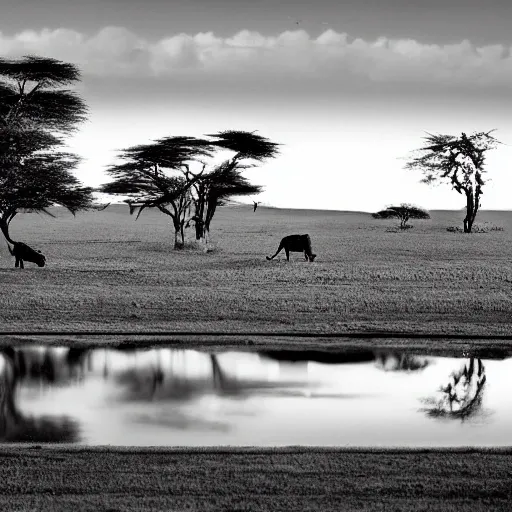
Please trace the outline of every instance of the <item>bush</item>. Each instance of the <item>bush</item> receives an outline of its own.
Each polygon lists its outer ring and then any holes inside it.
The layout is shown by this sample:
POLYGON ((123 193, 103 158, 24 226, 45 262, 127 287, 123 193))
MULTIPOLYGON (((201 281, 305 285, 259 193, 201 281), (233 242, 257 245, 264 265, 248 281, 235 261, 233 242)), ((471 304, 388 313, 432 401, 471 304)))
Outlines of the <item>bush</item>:
MULTIPOLYGON (((486 233, 496 231, 504 231, 504 228, 502 226, 498 226, 487 222, 482 224, 474 224, 472 228, 472 233, 486 233)), ((448 232, 464 233, 463 227, 455 226, 451 226, 446 228, 448 232)))
POLYGON ((404 225, 406 226, 391 227, 386 229, 386 232, 400 233, 410 229, 412 229, 415 227, 411 225, 404 225))

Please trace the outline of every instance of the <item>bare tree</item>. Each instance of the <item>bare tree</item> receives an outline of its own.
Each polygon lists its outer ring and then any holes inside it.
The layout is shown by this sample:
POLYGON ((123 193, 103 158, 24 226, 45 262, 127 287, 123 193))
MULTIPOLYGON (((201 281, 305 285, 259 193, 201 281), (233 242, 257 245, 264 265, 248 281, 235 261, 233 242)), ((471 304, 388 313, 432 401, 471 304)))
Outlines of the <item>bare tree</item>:
POLYGON ((92 206, 92 188, 80 186, 79 181, 72 173, 79 161, 78 156, 61 150, 65 135, 74 131, 79 123, 85 120, 86 105, 77 94, 63 87, 78 81, 81 76, 76 66, 49 58, 28 56, 18 60, 0 59, 0 229, 8 241, 13 243, 9 233, 9 224, 20 211, 51 213, 46 209, 53 205, 62 205, 73 213, 92 206))
POLYGON ((422 182, 429 184, 439 182, 448 182, 458 193, 466 195, 466 215, 463 222, 465 233, 470 233, 476 216, 480 206, 480 199, 485 182, 484 177, 485 171, 485 159, 487 151, 495 148, 500 142, 490 135, 494 130, 487 132, 476 132, 469 136, 464 133, 459 137, 448 135, 435 135, 429 134, 425 138, 426 144, 415 152, 422 154, 412 159, 406 164, 406 168, 423 171, 424 177, 422 182))
POLYGON ((400 206, 389 206, 385 209, 371 215, 374 218, 379 219, 398 218, 400 221, 400 229, 407 229, 407 222, 411 219, 430 219, 429 213, 423 209, 403 202, 400 206))

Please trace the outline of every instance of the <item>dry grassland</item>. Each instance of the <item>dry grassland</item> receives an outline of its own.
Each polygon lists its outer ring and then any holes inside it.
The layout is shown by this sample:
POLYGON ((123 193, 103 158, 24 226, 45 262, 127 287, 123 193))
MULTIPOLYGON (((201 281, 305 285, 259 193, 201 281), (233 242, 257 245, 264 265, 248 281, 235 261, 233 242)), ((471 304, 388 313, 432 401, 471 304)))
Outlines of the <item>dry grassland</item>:
POLYGON ((56 218, 23 213, 12 223, 12 237, 44 251, 49 265, 41 269, 29 263, 24 270, 13 268, 14 262, 5 245, 0 246, 0 320, 2 329, 115 329, 144 331, 161 329, 215 331, 292 331, 329 332, 374 329, 414 332, 485 334, 508 334, 512 325, 512 212, 482 212, 476 220, 500 226, 505 230, 468 235, 447 232, 446 227, 462 224, 463 212, 432 212, 432 221, 413 221, 414 228, 402 233, 388 231, 397 221, 378 221, 363 213, 273 209, 260 207, 255 214, 250 206, 220 208, 213 222, 212 238, 216 251, 208 254, 196 250, 172 251, 172 229, 164 215, 153 211, 144 212, 137 222, 124 205, 114 205, 101 212, 80 213, 74 219, 69 213, 56 209, 56 218), (283 256, 269 263, 264 256, 274 253, 282 236, 295 233, 310 233, 317 258, 314 263, 306 262, 294 252, 289 264, 283 256))
POLYGON ((406 450, 325 450, 313 448, 269 449, 136 450, 124 449, 25 449, 2 448, 0 471, 0 507, 2 511, 179 511, 285 511, 393 511, 486 512, 509 511, 512 497, 510 450, 446 450, 442 452, 406 450))

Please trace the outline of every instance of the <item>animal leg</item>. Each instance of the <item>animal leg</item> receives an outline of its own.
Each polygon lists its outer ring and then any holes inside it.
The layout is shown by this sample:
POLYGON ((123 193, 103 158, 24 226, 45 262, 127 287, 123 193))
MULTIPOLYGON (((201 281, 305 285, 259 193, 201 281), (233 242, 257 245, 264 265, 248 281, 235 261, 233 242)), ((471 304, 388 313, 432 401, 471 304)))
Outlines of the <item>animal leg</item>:
POLYGON ((24 269, 24 263, 23 259, 20 258, 19 263, 20 261, 20 268, 23 269, 24 269))
POLYGON ((285 250, 287 261, 289 261, 289 256, 290 252, 288 248, 285 248, 285 250))

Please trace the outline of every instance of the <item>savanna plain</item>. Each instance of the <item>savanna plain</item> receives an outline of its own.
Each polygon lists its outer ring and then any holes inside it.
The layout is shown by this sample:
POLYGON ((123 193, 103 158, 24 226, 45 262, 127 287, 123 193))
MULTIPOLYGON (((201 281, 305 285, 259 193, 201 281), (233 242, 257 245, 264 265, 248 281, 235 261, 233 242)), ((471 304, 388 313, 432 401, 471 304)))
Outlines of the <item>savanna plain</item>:
MULTIPOLYGON (((449 226, 462 226, 463 211, 433 211, 431 221, 412 221, 413 229, 396 230, 397 221, 373 219, 369 213, 272 209, 238 205, 220 208, 211 227, 213 252, 205 253, 190 240, 185 250, 173 251, 173 230, 164 215, 146 210, 136 222, 125 205, 111 205, 105 210, 78 213, 76 217, 61 209, 52 209, 55 218, 21 213, 11 225, 11 236, 43 251, 48 265, 41 269, 27 262, 25 270, 16 269, 7 247, 0 247, 0 309, 1 331, 65 331, 98 330, 143 332, 176 331, 244 333, 344 333, 380 330, 411 333, 486 335, 510 334, 512 323, 512 212, 482 211, 476 221, 488 232, 468 234, 446 231, 449 226), (311 264, 296 252, 287 263, 284 253, 270 263, 264 257, 274 253, 283 235, 309 233, 317 259, 311 264)), ((0 502, 2 510, 308 510, 485 511, 510 510, 512 466, 511 449, 400 450, 290 448, 280 449, 130 449, 4 445, 0 451, 0 502)), ((231 344, 242 343, 246 336, 232 338, 231 344)), ((3 337, 2 344, 10 343, 11 337, 3 337)), ((331 349, 341 342, 332 338, 331 349)))
POLYGON ((173 251, 173 229, 165 216, 155 211, 145 211, 136 221, 125 205, 111 205, 105 210, 79 213, 74 217, 62 209, 52 209, 57 218, 33 214, 20 214, 11 225, 11 236, 41 250, 48 260, 44 269, 27 262, 25 269, 16 269, 6 246, 0 248, 0 309, 3 330, 56 330, 107 329, 143 332, 149 330, 249 332, 305 332, 316 333, 379 330, 428 333, 508 334, 512 325, 512 212, 481 211, 477 220, 488 232, 467 234, 446 231, 448 226, 462 226, 463 211, 433 211, 431 220, 412 222, 413 228, 403 231, 395 229, 398 221, 373 219, 368 213, 260 208, 253 214, 252 206, 220 207, 212 225, 213 252, 205 253, 191 244, 186 250, 173 251), (283 252, 273 261, 266 261, 265 256, 274 254, 283 235, 309 232, 317 259, 310 264, 298 253, 292 253, 288 263, 283 252))

